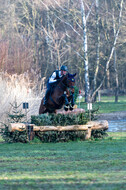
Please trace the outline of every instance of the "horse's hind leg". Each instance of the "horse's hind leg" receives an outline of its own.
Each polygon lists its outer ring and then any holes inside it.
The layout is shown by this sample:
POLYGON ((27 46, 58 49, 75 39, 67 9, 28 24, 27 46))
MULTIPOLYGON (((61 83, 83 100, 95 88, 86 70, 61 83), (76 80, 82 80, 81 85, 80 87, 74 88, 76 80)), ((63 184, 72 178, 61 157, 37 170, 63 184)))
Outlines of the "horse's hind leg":
POLYGON ((54 110, 54 113, 57 114, 57 110, 54 110))
POLYGON ((44 99, 42 99, 39 110, 39 115, 42 114, 46 113, 47 111, 45 110, 47 110, 45 106, 43 105, 44 99))

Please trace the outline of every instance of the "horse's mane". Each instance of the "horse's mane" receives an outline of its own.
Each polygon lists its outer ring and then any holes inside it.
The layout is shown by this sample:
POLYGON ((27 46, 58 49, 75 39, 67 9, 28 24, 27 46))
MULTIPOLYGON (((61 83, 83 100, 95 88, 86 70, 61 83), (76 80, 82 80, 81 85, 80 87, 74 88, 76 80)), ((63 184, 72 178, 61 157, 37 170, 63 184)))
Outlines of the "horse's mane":
POLYGON ((73 74, 68 73, 62 77, 58 84, 59 85, 61 85, 65 87, 69 87, 68 83, 69 84, 71 84, 69 85, 73 87, 75 85, 72 83, 75 83, 75 78, 73 78, 77 75, 75 74, 77 73, 73 74))
POLYGON ((61 80, 67 79, 67 78, 71 80, 72 82, 73 80, 71 79, 76 79, 74 77, 76 76, 76 72, 75 74, 70 74, 69 72, 61 78, 63 79, 61 80))

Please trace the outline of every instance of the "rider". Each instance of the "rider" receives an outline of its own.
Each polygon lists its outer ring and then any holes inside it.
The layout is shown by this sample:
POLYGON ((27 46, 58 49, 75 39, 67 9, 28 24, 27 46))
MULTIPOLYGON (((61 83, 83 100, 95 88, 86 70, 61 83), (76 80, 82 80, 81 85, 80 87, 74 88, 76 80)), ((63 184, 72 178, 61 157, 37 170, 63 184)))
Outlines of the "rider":
POLYGON ((68 70, 67 66, 63 65, 62 65, 60 69, 61 70, 58 70, 54 71, 50 77, 49 78, 47 84, 47 90, 45 95, 43 104, 44 106, 47 105, 48 97, 49 99, 51 89, 55 86, 56 86, 58 80, 60 80, 62 76, 66 75, 68 71, 68 70))

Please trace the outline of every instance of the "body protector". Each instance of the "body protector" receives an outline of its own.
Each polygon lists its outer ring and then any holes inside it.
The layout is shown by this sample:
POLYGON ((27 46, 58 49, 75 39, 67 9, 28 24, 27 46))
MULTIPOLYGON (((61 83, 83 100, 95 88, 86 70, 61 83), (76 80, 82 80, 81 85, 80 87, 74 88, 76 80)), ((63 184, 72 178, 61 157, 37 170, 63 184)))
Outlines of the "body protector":
POLYGON ((51 84, 56 83, 59 78, 60 80, 61 76, 62 78, 61 71, 57 70, 56 71, 55 70, 49 78, 48 83, 51 84))

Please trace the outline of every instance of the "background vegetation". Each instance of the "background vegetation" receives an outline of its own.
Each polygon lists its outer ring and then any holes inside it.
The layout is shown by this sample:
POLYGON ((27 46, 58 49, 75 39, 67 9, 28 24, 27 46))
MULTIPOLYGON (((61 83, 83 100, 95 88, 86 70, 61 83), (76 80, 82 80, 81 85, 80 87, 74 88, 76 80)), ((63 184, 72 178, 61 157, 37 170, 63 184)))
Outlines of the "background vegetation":
MULTIPOLYGON (((113 96, 101 96, 101 100, 99 103, 98 101, 93 103, 92 106, 94 110, 97 110, 98 108, 98 112, 96 113, 108 113, 120 111, 126 111, 126 96, 119 96, 118 102, 115 102, 115 97, 113 96)), ((78 107, 80 107, 86 110, 87 112, 87 103, 84 102, 84 98, 82 98, 80 103, 78 98, 77 103, 78 107)))
MULTIPOLYGON (((0 116, 2 121, 5 114, 10 108, 9 103, 13 103, 16 96, 19 105, 22 102, 29 102, 30 106, 30 111, 29 115, 38 114, 39 105, 45 91, 45 85, 49 76, 52 72, 63 64, 67 65, 70 73, 77 73, 76 82, 76 86, 84 92, 83 96, 88 93, 92 94, 102 82, 101 89, 106 89, 111 90, 113 95, 116 91, 116 96, 119 94, 125 94, 126 84, 126 78, 125 74, 126 66, 125 62, 126 58, 125 52, 126 48, 125 32, 126 20, 125 2, 122 0, 102 0, 98 1, 86 0, 85 1, 81 0, 76 1, 70 0, 38 0, 34 1, 30 0, 15 0, 7 1, 1 0, 0 3, 0 90, 0 104, 1 102, 0 116), (84 35, 86 35, 87 41, 87 63, 88 69, 86 71, 85 60, 85 54, 84 35), (89 84, 86 80, 85 75, 89 76, 89 84), (90 86, 87 93, 86 84, 87 84, 87 88, 90 86), (86 28, 86 33, 84 33, 84 28, 86 28), (83 24, 85 18, 85 27, 83 24), (102 79, 106 76, 105 80, 102 79)), ((117 97, 115 102, 119 101, 117 97)))
MULTIPOLYGON (((1 0, 0 3, 0 66, 1 71, 6 71, 11 74, 15 73, 20 74, 28 72, 30 80, 34 81, 36 73, 41 86, 41 80, 44 76, 48 78, 53 70, 60 67, 63 64, 67 64, 71 73, 77 72, 77 86, 81 89, 85 89, 84 84, 84 74, 85 68, 84 63, 83 30, 81 10, 81 1, 65 0, 54 0, 52 1, 48 0, 44 1, 38 0, 34 1, 30 0, 23 0, 7 1, 1 0)), ((126 47, 125 32, 126 20, 125 1, 123 5, 121 21, 121 25, 119 26, 119 15, 121 3, 121 0, 107 1, 109 0, 99 0, 98 16, 96 10, 97 7, 93 0, 85 0, 84 5, 86 17, 87 40, 88 46, 89 81, 90 82, 91 90, 93 90, 93 83, 96 67, 97 69, 97 56, 96 52, 97 48, 97 35, 99 34, 100 49, 99 50, 99 66, 97 78, 97 85, 99 85, 103 77, 107 73, 107 77, 103 84, 103 88, 114 88, 116 83, 115 77, 114 55, 111 61, 108 70, 105 70, 108 59, 114 42, 114 29, 117 30, 120 26, 120 31, 116 46, 116 61, 118 73, 120 90, 123 91, 126 86, 126 78, 125 74, 126 66, 125 61, 126 57, 125 52, 126 47), (97 15, 99 20, 98 24, 99 28, 99 33, 97 30, 97 15)))

